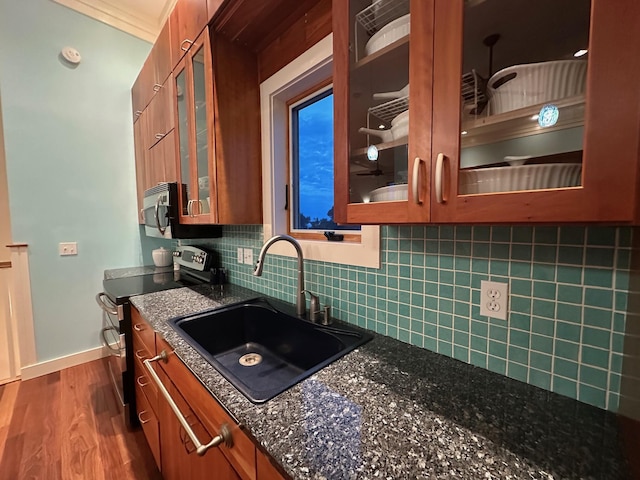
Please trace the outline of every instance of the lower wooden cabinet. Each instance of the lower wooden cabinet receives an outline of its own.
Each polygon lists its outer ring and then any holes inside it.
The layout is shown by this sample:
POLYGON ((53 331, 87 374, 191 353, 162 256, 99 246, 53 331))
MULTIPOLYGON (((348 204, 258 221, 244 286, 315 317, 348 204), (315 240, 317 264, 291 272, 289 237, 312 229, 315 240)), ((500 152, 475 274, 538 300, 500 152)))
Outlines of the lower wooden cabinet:
POLYGON ((136 408, 141 425, 158 466, 165 480, 182 479, 197 480, 201 479, 232 480, 284 480, 285 478, 267 455, 259 450, 254 442, 248 435, 232 418, 174 353, 169 344, 157 333, 153 339, 151 326, 143 319, 137 310, 132 309, 133 338, 136 390, 136 408), (143 361, 163 351, 167 354, 166 360, 151 363, 160 381, 201 443, 206 444, 222 432, 223 426, 230 431, 233 441, 233 446, 222 445, 208 449, 202 457, 196 453, 195 448, 163 393, 144 365, 143 361))
MULTIPOLYGON (((218 448, 211 448, 202 456, 197 455, 195 448, 165 398, 159 398, 160 439, 162 455, 161 466, 161 471, 165 480, 196 479, 214 478, 222 480, 237 480, 241 478, 218 448)), ((206 444, 213 437, 206 429, 173 383, 164 372, 160 372, 159 376, 178 407, 201 442, 206 444)))

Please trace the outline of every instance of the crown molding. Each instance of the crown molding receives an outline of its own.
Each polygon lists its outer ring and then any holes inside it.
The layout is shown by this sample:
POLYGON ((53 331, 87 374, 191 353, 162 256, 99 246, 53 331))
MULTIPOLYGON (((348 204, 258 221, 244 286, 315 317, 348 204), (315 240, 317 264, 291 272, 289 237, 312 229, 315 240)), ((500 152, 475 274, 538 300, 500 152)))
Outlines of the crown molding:
POLYGON ((139 3, 128 0, 52 0, 55 2, 94 19, 142 39, 153 43, 159 34, 164 22, 177 0, 165 0, 159 12, 146 14, 131 7, 139 3))

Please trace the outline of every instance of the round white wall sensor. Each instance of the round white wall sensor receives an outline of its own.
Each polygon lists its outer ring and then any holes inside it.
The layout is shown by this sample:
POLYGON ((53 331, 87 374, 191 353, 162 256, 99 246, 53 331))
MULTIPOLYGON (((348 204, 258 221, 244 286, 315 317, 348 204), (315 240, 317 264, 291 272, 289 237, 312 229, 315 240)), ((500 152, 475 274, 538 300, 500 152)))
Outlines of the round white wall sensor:
POLYGON ((64 59, 74 64, 79 64, 81 61, 81 56, 80 54, 75 48, 67 46, 62 49, 61 53, 64 59))

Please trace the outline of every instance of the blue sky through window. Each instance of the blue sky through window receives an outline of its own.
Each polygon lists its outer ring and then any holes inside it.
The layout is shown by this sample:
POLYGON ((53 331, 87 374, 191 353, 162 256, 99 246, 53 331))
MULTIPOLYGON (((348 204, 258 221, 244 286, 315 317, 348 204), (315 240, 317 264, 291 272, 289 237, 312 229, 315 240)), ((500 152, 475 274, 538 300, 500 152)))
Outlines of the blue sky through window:
MULTIPOLYGON (((331 89, 319 99, 313 98, 309 103, 305 102, 293 110, 297 118, 297 135, 298 145, 297 152, 299 181, 298 196, 298 211, 303 215, 315 219, 329 218, 328 212, 333 206, 333 95, 331 89)), ((298 228, 305 228, 301 224, 298 228)))

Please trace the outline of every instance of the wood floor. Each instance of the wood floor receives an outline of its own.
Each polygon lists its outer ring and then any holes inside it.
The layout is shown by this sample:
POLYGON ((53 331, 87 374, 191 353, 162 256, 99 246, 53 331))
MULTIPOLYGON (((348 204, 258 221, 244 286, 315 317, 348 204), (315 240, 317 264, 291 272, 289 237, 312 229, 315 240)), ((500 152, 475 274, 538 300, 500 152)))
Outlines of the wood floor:
POLYGON ((99 480, 141 480, 161 478, 141 430, 131 431, 126 428, 109 383, 107 371, 102 359, 31 380, 14 382, 0 387, 0 479, 23 480, 29 479, 46 480, 66 479, 99 480))

